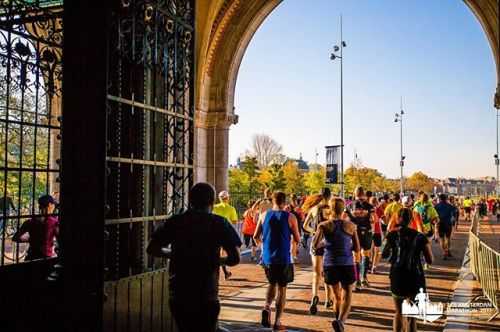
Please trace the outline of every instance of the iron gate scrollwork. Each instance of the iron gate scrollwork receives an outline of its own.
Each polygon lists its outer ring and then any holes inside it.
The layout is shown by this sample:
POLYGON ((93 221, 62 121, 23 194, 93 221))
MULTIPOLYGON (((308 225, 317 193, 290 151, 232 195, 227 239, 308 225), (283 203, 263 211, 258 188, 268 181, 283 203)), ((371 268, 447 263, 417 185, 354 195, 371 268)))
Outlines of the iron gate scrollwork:
POLYGON ((106 187, 107 197, 105 272, 107 282, 105 286, 106 298, 104 320, 105 330, 118 330, 122 329, 164 331, 172 328, 167 309, 167 284, 166 261, 150 258, 146 253, 146 245, 155 225, 187 207, 187 192, 193 180, 194 54, 194 0, 118 0, 111 18, 113 30, 108 32, 107 145, 106 187))
POLYGON ((38 214, 37 198, 44 194, 58 195, 59 189, 59 175, 61 114, 62 58, 63 27, 62 20, 62 1, 34 0, 2 1, 0 8, 0 266, 23 262, 28 245, 13 242, 11 238, 24 222, 38 214))

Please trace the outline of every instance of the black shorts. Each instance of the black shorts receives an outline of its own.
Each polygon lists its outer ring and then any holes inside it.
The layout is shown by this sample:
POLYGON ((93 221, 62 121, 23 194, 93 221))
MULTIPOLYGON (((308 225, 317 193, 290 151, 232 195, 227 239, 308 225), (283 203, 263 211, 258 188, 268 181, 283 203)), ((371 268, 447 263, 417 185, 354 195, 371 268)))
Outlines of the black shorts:
POLYGON ((255 240, 254 240, 252 235, 248 235, 244 234, 244 242, 246 247, 248 248, 250 243, 252 243, 252 247, 255 247, 256 245, 255 240))
POLYGON ((282 287, 286 287, 288 283, 293 282, 294 278, 294 269, 293 264, 273 264, 269 265, 264 265, 265 274, 270 284, 277 284, 282 287))
POLYGON ((170 309, 178 328, 178 332, 189 332, 196 331, 217 332, 217 327, 218 317, 220 310, 220 305, 218 301, 203 303, 199 303, 191 301, 187 301, 190 299, 184 299, 180 300, 170 299, 170 309))
POLYGON ((381 247, 382 243, 382 234, 378 233, 374 233, 376 234, 373 234, 373 245, 376 247, 381 247))
POLYGON ((464 207, 464 209, 465 213, 466 213, 470 214, 471 212, 471 207, 464 207))
POLYGON ((311 248, 310 252, 312 256, 324 256, 324 248, 313 249, 311 243, 311 248))
POLYGON ((452 231, 452 227, 451 225, 443 224, 438 224, 438 229, 439 237, 445 237, 450 238, 451 236, 452 231))
POLYGON ((357 232, 361 248, 361 249, 366 250, 370 250, 372 245, 373 235, 370 229, 362 228, 358 227, 357 232))
POLYGON ((354 283, 356 279, 355 274, 354 265, 347 265, 345 266, 330 266, 324 267, 324 280, 326 284, 331 285, 335 285, 339 283, 344 287, 346 287, 354 283))

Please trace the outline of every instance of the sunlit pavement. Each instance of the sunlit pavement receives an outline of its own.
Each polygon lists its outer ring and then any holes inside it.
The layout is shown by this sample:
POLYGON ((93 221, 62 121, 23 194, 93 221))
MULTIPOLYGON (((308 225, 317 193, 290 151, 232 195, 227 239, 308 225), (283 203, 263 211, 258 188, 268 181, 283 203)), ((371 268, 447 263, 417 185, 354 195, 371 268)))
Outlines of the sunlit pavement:
MULTIPOLYGON (((222 303, 222 309, 220 317, 221 325, 231 331, 270 331, 259 326, 261 311, 264 303, 266 280, 262 268, 245 257, 239 266, 232 268, 233 277, 228 281, 221 280, 220 292, 222 303)), ((352 311, 346 324, 346 331, 388 331, 392 329, 392 323, 394 312, 394 307, 389 287, 388 268, 387 263, 382 263, 379 267, 379 273, 369 275, 370 287, 354 293, 352 311)), ((324 308, 324 292, 321 291, 319 311, 316 316, 311 316, 308 312, 311 294, 311 273, 310 260, 306 250, 302 249, 295 271, 295 281, 289 286, 287 308, 282 319, 283 324, 291 331, 332 331, 331 322, 333 318, 333 312, 324 308)), ((452 251, 454 258, 443 260, 441 251, 437 243, 433 243, 435 262, 426 274, 427 288, 431 302, 448 302, 451 298, 462 262, 466 246, 469 224, 463 223, 454 234, 452 251)), ((444 317, 432 323, 419 323, 419 331, 442 331, 445 323, 444 317)))

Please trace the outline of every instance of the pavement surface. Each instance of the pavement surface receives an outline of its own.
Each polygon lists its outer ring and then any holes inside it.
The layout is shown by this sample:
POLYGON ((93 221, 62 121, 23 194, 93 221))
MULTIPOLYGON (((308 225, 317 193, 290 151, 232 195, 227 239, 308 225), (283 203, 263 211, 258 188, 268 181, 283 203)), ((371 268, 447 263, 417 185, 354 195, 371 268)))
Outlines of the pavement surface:
MULTIPOLYGON (((261 312, 264 302, 266 286, 266 281, 263 269, 245 257, 240 265, 231 269, 233 276, 229 281, 221 280, 220 291, 222 307, 220 316, 221 326, 231 331, 239 332, 272 331, 259 326, 261 312)), ((383 262, 379 266, 378 273, 369 275, 370 287, 354 293, 352 310, 345 327, 347 332, 360 331, 391 331, 394 312, 394 305, 390 292, 387 263, 383 262)), ((318 314, 314 316, 310 315, 308 310, 311 297, 311 272, 310 259, 306 250, 301 249, 299 260, 295 267, 295 281, 289 285, 287 296, 287 307, 281 322, 291 331, 332 331, 331 324, 333 317, 333 311, 324 309, 324 292, 320 292, 320 303, 318 314)), ((441 251, 437 243, 432 244, 435 260, 433 266, 426 272, 427 289, 431 302, 450 302, 456 287, 467 243, 469 223, 461 222, 459 229, 453 233, 452 251, 454 258, 443 260, 441 251)), ((446 316, 431 323, 419 321, 418 331, 443 331, 446 324, 446 316)), ((495 323, 500 325, 500 320, 495 323)))

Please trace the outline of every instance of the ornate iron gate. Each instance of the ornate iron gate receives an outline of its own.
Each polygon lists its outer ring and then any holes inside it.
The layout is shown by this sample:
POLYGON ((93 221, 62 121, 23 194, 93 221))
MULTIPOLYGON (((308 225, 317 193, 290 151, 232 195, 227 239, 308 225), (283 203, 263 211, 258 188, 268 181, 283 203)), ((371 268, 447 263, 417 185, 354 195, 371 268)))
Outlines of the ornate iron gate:
POLYGON ((184 209, 187 205, 187 193, 193 177, 194 55, 194 0, 117 0, 112 16, 112 31, 108 32, 107 144, 106 171, 107 216, 105 222, 106 233, 104 331, 170 331, 173 327, 168 308, 168 280, 165 261, 153 259, 146 254, 146 245, 155 224, 184 209))
POLYGON ((24 261, 27 245, 13 242, 12 237, 24 222, 38 214, 37 199, 44 194, 59 195, 59 175, 62 65, 62 1, 17 1, 4 1, 0 9, 0 267, 24 261))

